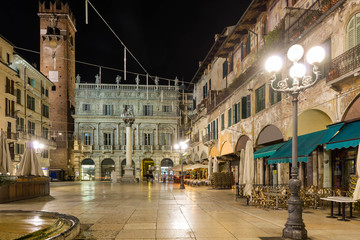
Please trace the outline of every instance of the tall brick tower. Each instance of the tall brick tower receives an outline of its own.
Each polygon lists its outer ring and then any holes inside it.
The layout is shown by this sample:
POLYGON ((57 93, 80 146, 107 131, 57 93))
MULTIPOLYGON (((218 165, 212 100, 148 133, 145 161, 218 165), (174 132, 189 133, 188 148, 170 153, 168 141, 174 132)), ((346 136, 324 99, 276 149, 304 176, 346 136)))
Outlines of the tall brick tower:
POLYGON ((50 79, 56 86, 49 91, 51 136, 56 142, 57 148, 50 152, 50 175, 60 180, 64 179, 66 175, 73 175, 72 170, 73 167, 71 154, 73 146, 73 120, 71 113, 74 106, 75 70, 75 35, 76 31, 75 20, 71 11, 67 3, 63 4, 60 0, 53 2, 45 0, 45 2, 39 2, 39 10, 38 15, 40 19, 40 71, 50 79))

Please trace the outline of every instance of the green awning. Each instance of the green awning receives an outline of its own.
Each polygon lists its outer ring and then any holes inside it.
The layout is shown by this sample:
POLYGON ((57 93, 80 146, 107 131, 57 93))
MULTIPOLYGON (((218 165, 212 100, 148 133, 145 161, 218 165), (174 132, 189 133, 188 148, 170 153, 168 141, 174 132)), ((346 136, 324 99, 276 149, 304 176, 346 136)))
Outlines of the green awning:
MULTIPOLYGON (((303 135, 299 136, 298 137, 298 162, 307 162, 308 160, 308 155, 319 145, 321 141, 327 133, 328 129, 303 135)), ((292 161, 292 138, 291 140, 285 143, 283 147, 282 147, 271 156, 268 161, 268 164, 281 163, 287 163, 292 161)))
POLYGON ((324 144, 330 141, 334 136, 341 128, 344 124, 343 122, 339 122, 341 123, 334 124, 327 126, 327 131, 323 138, 322 139, 319 144, 324 144))
POLYGON ((339 133, 332 138, 331 141, 326 144, 326 149, 329 150, 339 149, 344 148, 355 147, 359 145, 360 141, 360 121, 356 121, 356 122, 347 123, 339 132, 339 133))
POLYGON ((281 143, 280 143, 263 147, 257 150, 254 154, 254 158, 268 157, 272 156, 275 152, 285 144, 285 142, 281 143))

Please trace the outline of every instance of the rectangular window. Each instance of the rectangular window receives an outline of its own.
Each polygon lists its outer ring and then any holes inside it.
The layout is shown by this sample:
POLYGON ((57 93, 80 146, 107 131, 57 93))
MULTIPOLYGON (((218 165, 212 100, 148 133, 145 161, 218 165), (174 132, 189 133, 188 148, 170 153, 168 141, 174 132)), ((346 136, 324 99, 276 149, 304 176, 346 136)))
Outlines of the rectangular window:
POLYGON ((21 91, 22 90, 18 89, 16 91, 16 100, 17 104, 21 104, 21 91))
POLYGON ((241 119, 241 114, 240 107, 241 103, 239 102, 235 105, 237 105, 237 119, 239 123, 241 119))
POLYGON ((170 105, 163 105, 162 107, 162 111, 165 112, 171 112, 172 110, 172 106, 170 105))
POLYGON ((5 92, 10 94, 14 95, 14 81, 9 79, 9 78, 6 77, 5 92))
POLYGON ((48 139, 49 133, 49 129, 44 127, 42 127, 42 136, 43 138, 48 139))
POLYGON ((205 95, 207 98, 208 94, 208 84, 206 82, 205 87, 205 95))
POLYGON ((11 54, 7 53, 7 64, 10 64, 10 55, 11 54))
POLYGON ((161 133, 160 138, 160 144, 162 145, 166 145, 171 146, 172 144, 172 134, 170 133, 161 133))
MULTIPOLYGON (((324 49, 326 53, 325 56, 324 60, 322 62, 319 67, 320 72, 321 76, 320 78, 324 78, 327 77, 330 71, 331 61, 331 39, 328 39, 321 45, 324 49)), ((359 30, 357 30, 357 33, 360 38, 360 34, 359 30)), ((360 28, 356 28, 358 29, 360 28)))
POLYGON ((24 152, 24 144, 20 144, 16 143, 15 148, 15 153, 18 154, 23 154, 24 152))
POLYGON ((233 111, 233 124, 237 123, 238 121, 237 115, 238 117, 237 108, 237 104, 234 104, 232 109, 233 111))
POLYGON ((103 115, 113 115, 113 105, 109 105, 105 104, 103 106, 103 115))
POLYGON ((228 62, 226 59, 225 62, 223 64, 223 78, 227 77, 228 73, 228 62))
POLYGON ((207 98, 206 97, 206 93, 205 86, 203 86, 203 99, 207 98))
POLYGON ((82 104, 82 108, 84 108, 81 110, 86 111, 90 111, 90 104, 82 104))
POLYGON ((243 97, 242 98, 241 103, 242 107, 241 105, 242 111, 242 119, 246 119, 246 118, 250 117, 251 113, 251 100, 250 95, 248 95, 243 97))
POLYGON ((92 142, 91 133, 84 133, 84 145, 92 145, 92 142))
POLYGON ((217 117, 215 125, 216 139, 218 139, 218 119, 217 117))
POLYGON ((31 110, 35 111, 35 98, 31 97, 32 96, 27 95, 27 108, 31 110))
POLYGON ((110 133, 104 133, 104 144, 105 146, 112 145, 112 134, 110 133))
POLYGON ((228 126, 229 128, 232 124, 232 119, 231 112, 232 114, 231 110, 232 111, 230 107, 228 110, 228 126))
POLYGON ((35 135, 35 128, 36 126, 34 122, 28 121, 28 133, 34 135, 35 135))
POLYGON ((152 116, 153 114, 153 109, 152 107, 154 106, 150 105, 144 105, 143 108, 143 112, 144 116, 152 116))
POLYGON ((28 84, 35 88, 35 79, 33 79, 29 77, 28 78, 28 84))
POLYGON ((49 158, 49 151, 47 150, 43 150, 41 154, 42 156, 42 158, 49 158))
POLYGON ((262 86, 255 90, 256 102, 256 112, 258 112, 264 109, 265 109, 265 85, 262 86))
POLYGON ((229 72, 230 74, 233 70, 234 66, 234 56, 232 53, 230 60, 229 72))
POLYGON ((210 92, 212 90, 211 85, 211 79, 209 79, 209 84, 208 84, 210 92))
POLYGON ((251 36, 249 32, 246 44, 246 55, 248 55, 251 51, 251 36))
POLYGON ((49 118, 49 106, 42 104, 42 110, 41 108, 42 113, 42 117, 43 116, 47 118, 49 118))
POLYGON ((221 130, 222 132, 225 128, 225 117, 223 113, 221 116, 221 130))
POLYGON ((152 134, 150 133, 144 133, 144 145, 152 145, 152 134))
POLYGON ((240 46, 241 54, 241 62, 243 60, 245 56, 243 55, 245 55, 244 52, 244 45, 242 42, 240 46))
POLYGON ((14 103, 16 102, 10 100, 6 98, 5 99, 5 116, 12 117, 16 116, 15 115, 15 107, 14 103))

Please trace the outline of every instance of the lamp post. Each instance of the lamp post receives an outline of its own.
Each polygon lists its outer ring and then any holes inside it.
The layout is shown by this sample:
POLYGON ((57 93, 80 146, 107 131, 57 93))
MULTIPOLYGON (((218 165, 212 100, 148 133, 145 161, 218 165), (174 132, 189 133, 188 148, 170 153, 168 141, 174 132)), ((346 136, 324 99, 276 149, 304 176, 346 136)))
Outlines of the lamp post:
POLYGON ((304 53, 304 48, 300 45, 297 44, 290 47, 287 53, 287 57, 292 63, 289 73, 291 78, 277 79, 276 74, 278 72, 282 69, 282 59, 278 56, 273 56, 268 58, 265 65, 266 70, 271 73, 271 77, 270 81, 271 87, 274 91, 283 92, 292 96, 293 114, 292 160, 291 177, 289 181, 289 187, 291 195, 288 201, 288 218, 283 231, 283 238, 300 239, 307 239, 307 232, 302 217, 302 201, 299 196, 299 191, 301 187, 301 182, 298 178, 298 147, 297 143, 298 133, 298 121, 297 117, 298 111, 298 99, 300 92, 314 85, 318 80, 320 73, 318 65, 325 58, 325 52, 323 48, 318 46, 313 47, 307 52, 306 59, 309 64, 312 65, 312 73, 316 76, 306 76, 306 69, 304 65, 299 62, 304 53))
POLYGON ((182 156, 185 151, 187 148, 188 147, 187 142, 189 140, 182 142, 178 143, 180 144, 175 144, 174 147, 175 150, 179 150, 180 152, 181 169, 180 184, 180 189, 185 189, 183 175, 183 161, 182 156))

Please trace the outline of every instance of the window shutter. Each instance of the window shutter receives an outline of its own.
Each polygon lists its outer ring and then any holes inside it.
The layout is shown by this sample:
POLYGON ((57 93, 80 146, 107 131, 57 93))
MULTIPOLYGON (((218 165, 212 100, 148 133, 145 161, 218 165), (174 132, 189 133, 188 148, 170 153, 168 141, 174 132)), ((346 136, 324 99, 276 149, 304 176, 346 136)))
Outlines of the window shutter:
POLYGON ((113 115, 113 105, 110 105, 110 115, 113 115))
POLYGON ((154 115, 153 114, 153 106, 151 105, 149 106, 150 110, 150 116, 154 115))
POLYGON ((348 50, 355 46, 355 17, 353 17, 350 21, 347 27, 347 34, 346 49, 348 50))
POLYGON ((251 97, 249 94, 247 97, 247 111, 246 109, 247 113, 247 117, 250 117, 251 113, 251 97))
POLYGON ((356 45, 360 44, 360 14, 357 14, 356 17, 356 38, 355 43, 356 45))
POLYGON ((153 145, 153 134, 152 133, 148 135, 150 135, 150 145, 153 145))

